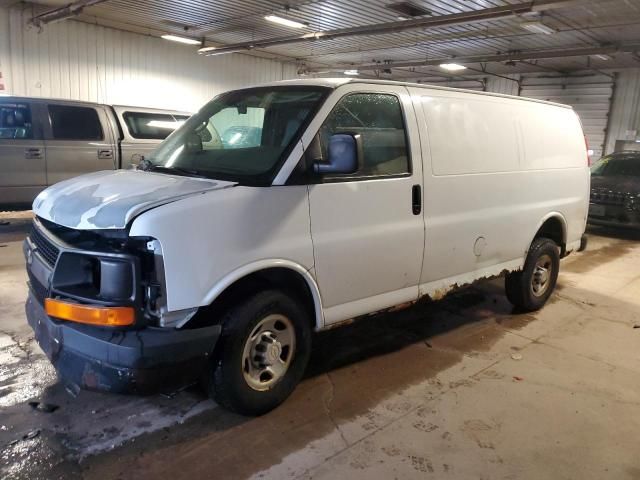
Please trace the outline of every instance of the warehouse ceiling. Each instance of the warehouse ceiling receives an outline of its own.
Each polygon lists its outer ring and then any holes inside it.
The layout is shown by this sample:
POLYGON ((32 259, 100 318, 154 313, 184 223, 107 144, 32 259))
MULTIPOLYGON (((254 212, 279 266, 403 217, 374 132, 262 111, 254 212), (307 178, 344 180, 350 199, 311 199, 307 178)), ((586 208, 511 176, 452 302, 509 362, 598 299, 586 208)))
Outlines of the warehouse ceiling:
MULTIPOLYGON (((505 74, 547 71, 565 74, 581 70, 607 70, 640 66, 640 0, 541 0, 530 2, 492 0, 408 0, 292 0, 287 2, 262 0, 182 0, 80 0, 72 16, 79 20, 157 36, 168 33, 193 38, 215 47, 210 53, 238 52, 273 57, 297 63, 300 72, 312 75, 333 75, 348 70, 359 70, 361 75, 416 80, 442 76, 459 76, 482 72, 505 74), (444 62, 458 62, 468 67, 464 73, 444 73, 438 65, 444 62), (303 24, 301 29, 266 21, 266 15, 274 15, 303 24)), ((34 8, 34 17, 69 2, 49 0, 34 8)))

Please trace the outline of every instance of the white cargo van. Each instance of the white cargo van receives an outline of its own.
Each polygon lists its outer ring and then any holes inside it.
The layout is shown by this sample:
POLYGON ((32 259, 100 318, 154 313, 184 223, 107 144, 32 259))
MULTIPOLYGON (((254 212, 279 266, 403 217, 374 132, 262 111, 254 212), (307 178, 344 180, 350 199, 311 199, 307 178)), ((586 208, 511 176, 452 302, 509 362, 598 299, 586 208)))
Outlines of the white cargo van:
POLYGON ((554 290, 561 257, 582 246, 589 200, 589 173, 587 153, 579 119, 570 107, 507 96, 409 84, 341 79, 289 81, 220 94, 171 135, 137 171, 99 172, 62 182, 44 191, 34 202, 35 224, 24 245, 31 290, 25 309, 38 341, 65 380, 86 388, 116 391, 144 391, 155 386, 182 383, 204 375, 214 398, 224 406, 245 414, 262 414, 282 402, 302 377, 310 352, 312 333, 363 315, 427 297, 439 299, 454 287, 504 274, 508 299, 524 312, 541 308, 554 290))

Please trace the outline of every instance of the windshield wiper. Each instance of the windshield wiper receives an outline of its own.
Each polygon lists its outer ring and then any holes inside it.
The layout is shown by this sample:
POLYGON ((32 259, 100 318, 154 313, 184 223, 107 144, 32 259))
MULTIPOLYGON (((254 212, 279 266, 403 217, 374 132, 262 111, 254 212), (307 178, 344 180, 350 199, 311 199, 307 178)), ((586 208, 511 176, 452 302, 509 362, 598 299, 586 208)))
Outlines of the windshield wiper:
POLYGON ((207 176, 196 170, 179 167, 168 167, 160 165, 151 165, 145 170, 150 171, 155 171, 172 174, 176 174, 186 176, 191 176, 201 178, 211 178, 207 176))

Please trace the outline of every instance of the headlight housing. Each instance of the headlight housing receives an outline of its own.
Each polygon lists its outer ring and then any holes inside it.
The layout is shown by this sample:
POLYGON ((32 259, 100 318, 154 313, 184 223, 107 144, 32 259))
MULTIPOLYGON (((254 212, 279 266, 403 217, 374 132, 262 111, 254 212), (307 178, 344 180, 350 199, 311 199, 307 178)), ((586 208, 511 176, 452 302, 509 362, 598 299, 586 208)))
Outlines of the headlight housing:
POLYGON ((63 251, 58 260, 51 283, 51 295, 75 300, 82 303, 89 303, 107 306, 137 306, 141 296, 139 290, 140 267, 139 260, 136 256, 125 254, 102 254, 98 252, 63 251))

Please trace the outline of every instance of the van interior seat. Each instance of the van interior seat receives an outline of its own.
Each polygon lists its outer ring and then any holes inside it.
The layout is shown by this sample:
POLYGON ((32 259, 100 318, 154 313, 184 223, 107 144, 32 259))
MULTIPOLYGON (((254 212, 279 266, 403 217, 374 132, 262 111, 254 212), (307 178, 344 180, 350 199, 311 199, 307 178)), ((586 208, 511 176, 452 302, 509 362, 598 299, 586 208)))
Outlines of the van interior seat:
POLYGON ((3 116, 1 124, 2 128, 0 128, 0 138, 9 138, 18 139, 27 138, 30 128, 30 124, 27 123, 23 111, 19 109, 14 109, 12 110, 5 110, 3 116))
POLYGON ((364 164, 363 174, 376 175, 387 175, 408 172, 407 151, 405 133, 404 129, 388 128, 372 128, 356 127, 358 128, 338 129, 344 131, 345 133, 360 134, 362 139, 363 151, 365 159, 364 164))

